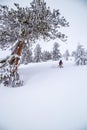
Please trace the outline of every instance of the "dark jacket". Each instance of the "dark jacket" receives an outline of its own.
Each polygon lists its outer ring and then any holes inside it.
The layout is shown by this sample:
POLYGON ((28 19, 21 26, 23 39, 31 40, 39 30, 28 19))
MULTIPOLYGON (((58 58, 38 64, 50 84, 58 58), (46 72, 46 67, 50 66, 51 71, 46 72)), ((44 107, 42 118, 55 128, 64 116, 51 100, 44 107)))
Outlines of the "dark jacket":
POLYGON ((63 64, 62 60, 59 61, 59 66, 62 66, 63 64))

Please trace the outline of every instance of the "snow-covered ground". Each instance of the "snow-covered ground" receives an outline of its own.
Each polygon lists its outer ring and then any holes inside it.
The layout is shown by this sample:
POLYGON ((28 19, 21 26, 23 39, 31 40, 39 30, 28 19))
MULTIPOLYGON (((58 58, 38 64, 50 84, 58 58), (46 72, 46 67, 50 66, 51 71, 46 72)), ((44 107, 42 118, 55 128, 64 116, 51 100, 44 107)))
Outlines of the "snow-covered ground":
POLYGON ((5 87, 1 86, 0 89, 0 130, 83 130, 87 129, 87 66, 75 66, 73 60, 68 60, 70 61, 64 61, 64 67, 60 69, 60 68, 56 67, 58 66, 58 61, 52 61, 41 63, 32 63, 28 65, 24 66, 24 65, 20 66, 20 72, 23 77, 24 81, 24 87, 14 88, 5 87))

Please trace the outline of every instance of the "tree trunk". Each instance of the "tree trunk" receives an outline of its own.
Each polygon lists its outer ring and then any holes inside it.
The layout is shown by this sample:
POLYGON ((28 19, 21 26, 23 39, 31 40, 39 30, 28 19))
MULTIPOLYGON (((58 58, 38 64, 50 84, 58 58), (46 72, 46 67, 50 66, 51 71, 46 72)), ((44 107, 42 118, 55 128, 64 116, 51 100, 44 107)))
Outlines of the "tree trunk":
POLYGON ((15 49, 13 51, 11 55, 12 56, 10 60, 9 59, 9 64, 12 65, 14 65, 14 70, 12 71, 17 71, 20 59, 20 55, 21 56, 24 44, 24 42, 22 41, 18 41, 18 42, 15 49))
POLYGON ((23 81, 20 80, 18 72, 18 67, 20 59, 20 55, 21 56, 24 45, 24 41, 18 41, 15 46, 15 48, 11 54, 12 55, 0 61, 1 65, 2 64, 0 68, 4 71, 0 74, 0 83, 2 83, 6 86, 10 86, 14 87, 18 86, 22 86, 23 82, 23 81))

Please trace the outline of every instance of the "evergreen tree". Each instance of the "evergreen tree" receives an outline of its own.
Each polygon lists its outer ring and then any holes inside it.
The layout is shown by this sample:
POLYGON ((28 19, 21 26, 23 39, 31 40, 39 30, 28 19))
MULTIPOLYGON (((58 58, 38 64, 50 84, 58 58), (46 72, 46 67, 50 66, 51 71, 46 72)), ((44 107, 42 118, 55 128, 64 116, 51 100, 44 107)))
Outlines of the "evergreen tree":
POLYGON ((85 50, 82 45, 78 45, 77 48, 75 55, 75 63, 78 65, 85 65, 87 60, 87 56, 85 50))
POLYGON ((71 56, 75 57, 76 55, 76 51, 72 51, 72 52, 71 56))
POLYGON ((59 60, 61 58, 61 54, 59 48, 59 44, 56 42, 55 42, 53 47, 52 58, 54 60, 59 60))
POLYGON ((40 45, 38 44, 37 44, 34 50, 34 62, 40 62, 41 60, 41 54, 42 54, 40 45))
MULTIPOLYGON (((27 42, 28 44, 36 42, 37 39, 42 38, 45 40, 47 39, 47 40, 59 38, 60 39, 63 41, 64 41, 68 38, 65 35, 60 32, 59 33, 59 28, 62 27, 66 27, 69 25, 67 21, 66 21, 64 17, 61 17, 59 10, 55 10, 55 8, 52 12, 49 7, 46 6, 46 2, 43 1, 45 0, 34 0, 30 3, 30 7, 20 7, 19 4, 14 4, 16 8, 17 9, 10 9, 6 6, 1 5, 0 8, 0 48, 5 49, 13 47, 11 55, 7 58, 0 61, 1 65, 2 64, 1 68, 4 71, 1 75, 2 75, 0 79, 2 82, 0 83, 4 82, 4 72, 5 72, 7 71, 7 77, 11 78, 13 74, 13 78, 14 86, 16 86, 16 79, 17 79, 19 62, 23 51, 25 49, 27 54, 27 42)), ((7 83, 10 87, 11 85, 10 80, 8 80, 7 83)), ((19 79, 20 81, 20 78, 19 79)))
POLYGON ((32 58, 32 51, 31 48, 27 49, 25 48, 23 51, 25 51, 22 53, 21 64, 28 64, 28 63, 32 62, 33 58, 32 58), (27 53, 26 53, 26 50, 27 50, 27 53), (26 49, 26 50, 25 49, 26 49))
POLYGON ((48 51, 44 51, 42 54, 42 61, 46 61, 51 59, 52 57, 51 58, 51 53, 48 51))
POLYGON ((68 50, 66 50, 64 54, 65 59, 68 60, 68 59, 70 55, 68 50))

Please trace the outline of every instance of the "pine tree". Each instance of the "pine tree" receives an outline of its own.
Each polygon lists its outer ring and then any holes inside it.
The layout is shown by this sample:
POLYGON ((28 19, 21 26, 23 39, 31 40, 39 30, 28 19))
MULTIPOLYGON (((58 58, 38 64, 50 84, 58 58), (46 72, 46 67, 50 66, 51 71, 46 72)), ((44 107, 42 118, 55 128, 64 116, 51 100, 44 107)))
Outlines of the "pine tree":
POLYGON ((53 54, 52 59, 55 60, 59 60, 61 58, 61 54, 59 48, 59 44, 56 42, 55 41, 53 48, 52 56, 53 54))
POLYGON ((50 52, 48 51, 44 51, 42 54, 42 61, 52 60, 51 59, 52 57, 50 52))
POLYGON ((75 57, 75 61, 76 65, 85 65, 87 60, 87 56, 85 50, 82 45, 78 45, 76 50, 75 57))
POLYGON ((72 51, 72 52, 71 56, 74 57, 76 56, 76 51, 72 51))
POLYGON ((41 60, 41 54, 42 54, 40 45, 38 44, 37 44, 34 50, 34 62, 40 62, 41 60))
MULTIPOLYGON (((45 0, 34 0, 30 3, 30 7, 20 7, 19 4, 14 4, 16 8, 17 9, 10 9, 6 6, 1 5, 0 8, 0 48, 5 49, 12 47, 12 52, 10 57, 5 59, 1 61, 0 62, 2 64, 3 64, 1 68, 6 71, 7 71, 7 75, 11 78, 13 74, 14 76, 12 83, 14 80, 14 86, 16 86, 16 78, 18 74, 18 69, 19 63, 23 50, 25 49, 27 54, 27 43, 30 44, 36 42, 37 39, 42 38, 45 40, 49 40, 58 38, 62 40, 63 41, 64 41, 68 38, 65 35, 60 32, 59 33, 59 28, 62 27, 66 27, 69 25, 65 18, 63 17, 61 17, 59 10, 55 10, 55 8, 52 12, 49 7, 46 6, 46 2, 43 1, 45 0), (8 72, 7 70, 8 67, 8 72)), ((3 72, 0 80, 3 82, 4 82, 3 72)), ((10 86, 10 80, 7 81, 9 85, 10 86)), ((20 81, 20 78, 19 79, 20 81)))
POLYGON ((70 55, 68 50, 66 50, 64 54, 65 59, 68 60, 68 59, 70 55))
POLYGON ((21 58, 21 62, 20 60, 21 64, 27 64, 33 61, 32 51, 31 47, 28 46, 28 48, 25 47, 23 50, 21 58))

